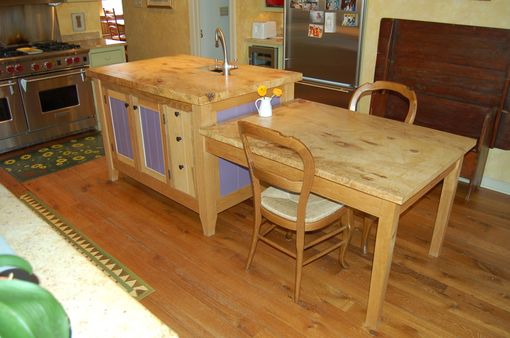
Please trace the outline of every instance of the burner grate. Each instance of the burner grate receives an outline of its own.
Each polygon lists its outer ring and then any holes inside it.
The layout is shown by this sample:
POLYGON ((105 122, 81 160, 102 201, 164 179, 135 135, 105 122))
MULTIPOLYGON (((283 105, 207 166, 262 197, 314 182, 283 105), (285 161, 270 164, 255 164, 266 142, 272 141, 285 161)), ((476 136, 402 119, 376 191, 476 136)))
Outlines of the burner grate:
POLYGON ((34 47, 42 50, 45 52, 57 51, 73 49, 78 48, 80 48, 80 45, 63 42, 53 41, 45 41, 43 42, 36 42, 31 45, 34 47))

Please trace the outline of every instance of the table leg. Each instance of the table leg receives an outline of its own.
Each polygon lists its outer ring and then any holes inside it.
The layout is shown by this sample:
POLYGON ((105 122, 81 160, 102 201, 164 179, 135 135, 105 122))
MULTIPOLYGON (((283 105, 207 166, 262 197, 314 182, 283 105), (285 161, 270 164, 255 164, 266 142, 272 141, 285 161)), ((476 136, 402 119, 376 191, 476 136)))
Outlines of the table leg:
POLYGON ((211 236, 215 234, 215 230, 217 218, 217 202, 219 181, 218 166, 218 160, 216 156, 212 155, 205 151, 205 144, 204 146, 204 150, 200 157, 200 164, 196 166, 196 185, 200 218, 203 230, 204 236, 211 236))
POLYGON ((368 329, 373 330, 377 329, 380 319, 386 291, 388 279, 392 261, 393 253, 400 213, 400 206, 396 204, 388 202, 384 202, 382 213, 379 217, 371 278, 365 324, 368 329))
POLYGON ((429 255, 435 257, 439 256, 451 212, 457 188, 458 179, 462 165, 462 156, 457 162, 450 173, 446 176, 444 180, 440 199, 433 234, 429 251, 429 255))

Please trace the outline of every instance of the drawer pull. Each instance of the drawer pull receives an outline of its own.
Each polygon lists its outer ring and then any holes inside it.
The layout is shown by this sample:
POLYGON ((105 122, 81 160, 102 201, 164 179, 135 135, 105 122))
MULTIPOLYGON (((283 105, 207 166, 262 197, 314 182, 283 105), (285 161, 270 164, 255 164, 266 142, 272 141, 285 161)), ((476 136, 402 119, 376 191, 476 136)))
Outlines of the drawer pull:
POLYGON ((128 109, 129 105, 128 103, 124 103, 126 109, 127 107, 128 109))
POLYGON ((182 140, 182 137, 178 136, 177 138, 176 136, 176 141, 179 142, 182 140))
POLYGON ((177 167, 181 170, 184 168, 184 165, 181 164, 177 167))
POLYGON ((177 117, 181 114, 177 111, 174 112, 176 113, 174 113, 176 117, 177 117))
POLYGON ((138 109, 138 106, 137 105, 133 105, 133 109, 136 110, 138 109))

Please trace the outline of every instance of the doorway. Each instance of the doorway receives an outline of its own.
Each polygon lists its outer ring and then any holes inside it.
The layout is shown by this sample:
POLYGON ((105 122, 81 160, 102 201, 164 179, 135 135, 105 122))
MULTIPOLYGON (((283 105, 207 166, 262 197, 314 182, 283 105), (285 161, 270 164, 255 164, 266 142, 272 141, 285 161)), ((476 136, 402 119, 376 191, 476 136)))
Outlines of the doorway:
POLYGON ((221 47, 215 47, 215 28, 220 26, 224 33, 227 43, 229 60, 231 60, 236 57, 235 11, 235 0, 190 0, 190 36, 191 54, 211 58, 223 59, 222 51, 221 47))

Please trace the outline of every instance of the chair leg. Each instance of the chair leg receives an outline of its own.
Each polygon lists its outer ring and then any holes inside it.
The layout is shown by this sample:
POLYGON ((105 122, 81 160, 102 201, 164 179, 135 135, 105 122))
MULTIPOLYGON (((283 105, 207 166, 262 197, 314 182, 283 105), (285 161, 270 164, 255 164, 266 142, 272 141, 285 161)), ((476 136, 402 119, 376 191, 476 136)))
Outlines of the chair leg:
POLYGON ((299 230, 296 234, 296 267, 295 276, 294 299, 295 304, 299 301, 300 289, 301 280, 303 264, 304 246, 304 232, 299 230))
POLYGON ((254 256, 259 236, 261 225, 262 218, 260 214, 256 213, 254 222, 254 226, 251 245, 245 269, 248 271, 250 267, 254 256))
POLYGON ((363 221, 363 228, 361 241, 361 245, 363 253, 363 255, 367 255, 368 251, 368 239, 370 232, 372 226, 375 221, 374 219, 368 216, 364 216, 363 221))
MULTIPOLYGON (((347 212, 347 221, 346 228, 342 233, 342 241, 345 243, 340 247, 339 260, 340 264, 343 268, 347 269, 349 266, 345 259, 345 257, 347 250, 348 249, 351 237, 352 225, 354 221, 354 217, 353 210, 349 208, 347 212)), ((338 221, 342 222, 342 218, 338 221)), ((342 226, 342 223, 340 225, 342 226)))

